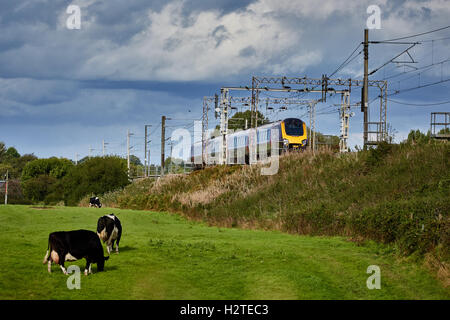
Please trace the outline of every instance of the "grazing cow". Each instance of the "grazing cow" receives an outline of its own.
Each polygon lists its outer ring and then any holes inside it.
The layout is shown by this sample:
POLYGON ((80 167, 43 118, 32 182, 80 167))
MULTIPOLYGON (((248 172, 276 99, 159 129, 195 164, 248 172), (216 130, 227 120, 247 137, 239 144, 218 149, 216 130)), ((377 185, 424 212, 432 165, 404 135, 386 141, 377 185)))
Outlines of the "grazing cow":
POLYGON ((99 208, 103 207, 102 206, 98 197, 91 197, 90 200, 89 207, 94 207, 92 206, 99 208))
POLYGON ((97 271, 104 271, 104 262, 110 257, 103 257, 103 248, 99 239, 95 232, 86 230, 77 230, 75 231, 67 231, 54 232, 49 235, 48 245, 48 249, 43 261, 43 264, 48 263, 48 272, 51 273, 51 263, 53 262, 59 264, 64 274, 67 274, 64 264, 65 261, 75 261, 84 258, 86 259, 86 266, 84 272, 85 276, 91 273, 91 263, 97 263, 97 271))
POLYGON ((121 237, 122 232, 122 228, 120 220, 113 214, 103 216, 98 219, 97 230, 98 237, 105 243, 106 241, 108 254, 112 251, 112 248, 114 244, 114 241, 116 241, 116 253, 120 252, 118 248, 121 237))

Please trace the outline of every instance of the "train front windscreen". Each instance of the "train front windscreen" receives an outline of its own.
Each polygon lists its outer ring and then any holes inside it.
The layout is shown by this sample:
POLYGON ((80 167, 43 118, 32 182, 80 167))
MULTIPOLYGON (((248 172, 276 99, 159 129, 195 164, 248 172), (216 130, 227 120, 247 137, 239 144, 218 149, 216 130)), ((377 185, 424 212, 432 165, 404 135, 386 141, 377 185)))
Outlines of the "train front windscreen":
POLYGON ((299 119, 294 118, 284 119, 285 130, 286 134, 290 136, 302 136, 303 134, 303 124, 301 120, 299 119))

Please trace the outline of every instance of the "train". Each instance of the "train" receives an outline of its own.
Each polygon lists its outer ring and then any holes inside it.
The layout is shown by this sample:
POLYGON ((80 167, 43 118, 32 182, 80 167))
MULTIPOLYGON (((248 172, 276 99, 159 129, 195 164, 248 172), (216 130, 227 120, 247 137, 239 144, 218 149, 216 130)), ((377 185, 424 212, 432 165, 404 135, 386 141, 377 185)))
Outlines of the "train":
POLYGON ((202 158, 202 142, 198 141, 191 146, 191 162, 198 165, 233 164, 250 164, 251 161, 257 161, 271 156, 272 149, 277 151, 279 155, 290 150, 304 150, 308 145, 308 139, 306 125, 301 119, 295 118, 286 118, 286 119, 263 125, 256 128, 238 131, 226 135, 226 161, 224 161, 223 144, 224 146, 223 136, 213 137, 206 140, 205 145, 205 153, 202 158), (256 138, 256 145, 253 149, 254 158, 251 159, 250 147, 256 138), (276 145, 271 144, 275 141, 276 145))

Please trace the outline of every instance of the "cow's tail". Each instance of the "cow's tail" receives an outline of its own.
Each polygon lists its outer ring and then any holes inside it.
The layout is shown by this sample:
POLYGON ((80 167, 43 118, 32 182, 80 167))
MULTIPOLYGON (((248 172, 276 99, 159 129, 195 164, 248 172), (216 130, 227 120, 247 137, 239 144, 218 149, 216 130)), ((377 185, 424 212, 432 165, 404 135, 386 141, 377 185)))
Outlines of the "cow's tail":
POLYGON ((48 243, 48 246, 46 254, 43 260, 43 264, 46 264, 48 262, 48 258, 50 254, 51 251, 50 248, 51 250, 50 245, 50 240, 48 243))

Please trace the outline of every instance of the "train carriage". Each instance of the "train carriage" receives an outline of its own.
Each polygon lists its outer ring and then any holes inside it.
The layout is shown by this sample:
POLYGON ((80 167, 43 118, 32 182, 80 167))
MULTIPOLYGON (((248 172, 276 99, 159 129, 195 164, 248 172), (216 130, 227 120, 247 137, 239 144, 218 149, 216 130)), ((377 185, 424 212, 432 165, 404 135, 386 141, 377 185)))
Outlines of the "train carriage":
MULTIPOLYGON (((286 118, 286 119, 258 127, 256 130, 252 129, 238 131, 228 134, 226 138, 226 144, 227 164, 250 164, 250 147, 256 139, 256 160, 264 159, 271 156, 272 142, 275 141, 278 154, 291 150, 302 150, 306 148, 308 144, 306 125, 301 119, 295 118, 286 118), (276 132, 278 133, 276 137, 272 137, 276 132)), ((206 143, 206 153, 207 165, 222 164, 222 154, 223 136, 216 137, 208 139, 206 143)), ((197 142, 191 146, 191 161, 197 164, 202 164, 202 142, 197 142)))

